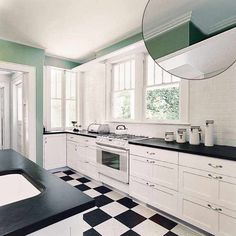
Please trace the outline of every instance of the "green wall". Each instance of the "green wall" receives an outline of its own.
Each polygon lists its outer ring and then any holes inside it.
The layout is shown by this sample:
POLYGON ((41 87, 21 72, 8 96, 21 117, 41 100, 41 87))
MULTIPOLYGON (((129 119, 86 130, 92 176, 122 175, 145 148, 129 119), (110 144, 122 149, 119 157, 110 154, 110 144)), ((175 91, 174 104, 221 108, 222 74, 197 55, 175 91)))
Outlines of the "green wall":
POLYGON ((58 58, 49 56, 45 56, 45 60, 44 64, 50 66, 51 66, 67 69, 71 69, 78 66, 79 65, 80 65, 79 63, 70 61, 69 60, 65 60, 58 58))
POLYGON ((46 59, 44 50, 27 46, 20 44, 0 39, 0 60, 3 61, 33 66, 36 68, 36 130, 37 134, 36 139, 36 150, 37 154, 36 159, 37 164, 42 166, 43 162, 43 68, 44 64, 46 65, 50 65, 68 69, 70 69, 78 65, 78 63, 71 62, 66 60, 59 59, 46 56, 46 59))

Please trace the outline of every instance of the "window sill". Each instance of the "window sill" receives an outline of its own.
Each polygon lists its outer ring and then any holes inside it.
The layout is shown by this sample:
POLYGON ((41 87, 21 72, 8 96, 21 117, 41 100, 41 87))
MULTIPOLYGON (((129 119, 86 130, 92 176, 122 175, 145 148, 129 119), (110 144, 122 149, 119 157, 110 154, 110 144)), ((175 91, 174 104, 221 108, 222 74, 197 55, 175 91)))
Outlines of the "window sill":
POLYGON ((104 122, 109 123, 117 123, 134 124, 148 124, 152 125, 150 124, 163 125, 175 125, 190 126, 190 123, 186 122, 176 121, 156 121, 152 120, 148 121, 147 120, 143 121, 127 120, 107 120, 104 122))

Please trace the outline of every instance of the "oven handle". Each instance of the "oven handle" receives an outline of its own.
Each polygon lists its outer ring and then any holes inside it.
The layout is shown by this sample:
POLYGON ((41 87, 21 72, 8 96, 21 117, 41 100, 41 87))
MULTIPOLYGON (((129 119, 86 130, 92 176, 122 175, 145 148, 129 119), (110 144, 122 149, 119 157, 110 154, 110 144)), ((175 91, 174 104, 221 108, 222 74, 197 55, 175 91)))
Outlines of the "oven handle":
POLYGON ((102 146, 98 145, 97 144, 97 148, 102 151, 106 151, 111 152, 125 154, 123 153, 127 153, 127 150, 123 150, 112 148, 102 146))

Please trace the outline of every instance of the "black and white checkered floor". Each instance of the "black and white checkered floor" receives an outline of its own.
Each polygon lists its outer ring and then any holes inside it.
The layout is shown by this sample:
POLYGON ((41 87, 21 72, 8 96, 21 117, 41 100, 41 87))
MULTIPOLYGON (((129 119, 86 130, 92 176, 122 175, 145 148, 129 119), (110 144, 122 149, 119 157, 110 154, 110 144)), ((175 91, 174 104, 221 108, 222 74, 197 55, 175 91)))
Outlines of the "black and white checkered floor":
POLYGON ((125 236, 133 236, 137 235, 148 236, 198 236, 202 235, 191 230, 158 214, 151 209, 137 203, 124 195, 110 189, 95 181, 89 179, 71 170, 65 170, 67 171, 53 173, 58 177, 95 199, 96 207, 90 209, 83 214, 83 236, 116 236, 120 235, 125 236))

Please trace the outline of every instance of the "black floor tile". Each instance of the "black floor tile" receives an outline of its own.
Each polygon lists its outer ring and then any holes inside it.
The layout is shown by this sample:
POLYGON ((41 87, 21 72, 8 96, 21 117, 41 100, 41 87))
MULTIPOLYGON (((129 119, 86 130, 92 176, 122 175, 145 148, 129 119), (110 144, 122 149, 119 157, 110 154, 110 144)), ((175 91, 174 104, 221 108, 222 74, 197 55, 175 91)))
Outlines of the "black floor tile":
POLYGON ((77 179, 77 180, 82 183, 92 182, 90 180, 84 177, 80 178, 77 179))
POLYGON ((72 180, 74 179, 69 176, 64 176, 59 178, 63 179, 61 180, 67 181, 72 180))
POLYGON ((128 208, 132 208, 138 205, 138 204, 133 201, 132 199, 125 197, 117 201, 119 203, 127 207, 128 208))
POLYGON ((68 175, 71 175, 76 173, 70 170, 66 170, 68 171, 64 171, 62 172, 68 175))
POLYGON ((116 216, 115 219, 116 219, 125 225, 130 228, 132 228, 139 224, 145 220, 146 220, 146 218, 131 210, 129 210, 125 212, 120 214, 121 215, 116 216))
POLYGON ((111 218, 112 217, 100 209, 96 209, 92 211, 84 214, 83 217, 83 218, 90 226, 95 227, 97 225, 102 223, 107 220, 111 218))
POLYGON ((103 194, 107 193, 112 191, 112 190, 104 186, 100 186, 93 189, 103 194))
POLYGON ((108 197, 104 195, 99 195, 101 196, 98 196, 94 198, 95 200, 95 204, 97 207, 101 207, 108 204, 112 202, 114 202, 114 200, 113 200, 108 197))
POLYGON ((168 232, 163 236, 179 236, 174 233, 170 231, 168 232))
POLYGON ((82 191, 90 190, 89 189, 91 188, 84 184, 78 184, 80 185, 73 186, 82 191))
POLYGON ((131 230, 128 231, 121 235, 122 236, 141 236, 135 232, 131 230))
POLYGON ((97 231, 92 228, 88 230, 83 233, 83 236, 103 236, 97 232, 97 231))
POLYGON ((160 225, 169 230, 170 230, 176 226, 177 224, 178 223, 171 221, 173 220, 168 219, 165 217, 158 214, 153 215, 151 218, 150 216, 150 220, 151 220, 156 223, 160 225))

